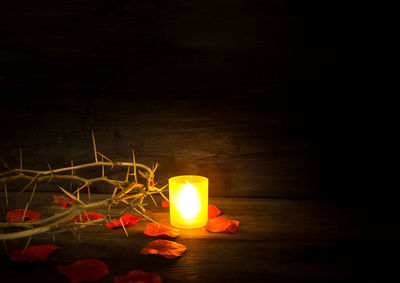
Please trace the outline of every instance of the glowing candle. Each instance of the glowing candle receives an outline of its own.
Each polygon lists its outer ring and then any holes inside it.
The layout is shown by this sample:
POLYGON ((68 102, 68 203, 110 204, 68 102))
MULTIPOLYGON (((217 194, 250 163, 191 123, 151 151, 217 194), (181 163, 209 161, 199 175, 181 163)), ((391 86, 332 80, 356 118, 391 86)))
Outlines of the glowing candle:
POLYGON ((208 218, 208 178, 200 176, 183 175, 185 176, 177 176, 169 179, 169 189, 170 211, 170 220, 172 225, 178 228, 197 228, 205 226, 208 218))

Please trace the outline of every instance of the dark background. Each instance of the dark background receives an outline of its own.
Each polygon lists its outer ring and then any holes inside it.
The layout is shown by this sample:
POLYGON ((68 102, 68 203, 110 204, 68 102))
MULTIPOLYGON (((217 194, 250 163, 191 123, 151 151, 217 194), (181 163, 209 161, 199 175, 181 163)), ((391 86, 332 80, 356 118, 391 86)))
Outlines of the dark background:
MULTIPOLYGON (((210 194, 216 196, 235 196, 318 199, 348 201, 372 200, 376 197, 361 184, 362 174, 360 169, 358 129, 356 109, 357 97, 350 83, 354 77, 352 54, 354 50, 353 9, 337 1, 279 1, 223 0, 169 1, 157 0, 127 1, 123 0, 61 1, 5 1, 0 7, 0 89, 2 96, 1 110, 0 155, 12 168, 18 166, 18 151, 22 148, 25 168, 47 169, 47 161, 54 168, 68 165, 72 158, 76 164, 92 161, 91 129, 95 132, 98 150, 113 160, 129 162, 133 146, 138 162, 147 164, 160 163, 156 179, 160 185, 166 184, 169 177, 182 174, 200 174, 210 178, 210 194)), ((92 190, 100 192, 108 189, 95 185, 92 190)))

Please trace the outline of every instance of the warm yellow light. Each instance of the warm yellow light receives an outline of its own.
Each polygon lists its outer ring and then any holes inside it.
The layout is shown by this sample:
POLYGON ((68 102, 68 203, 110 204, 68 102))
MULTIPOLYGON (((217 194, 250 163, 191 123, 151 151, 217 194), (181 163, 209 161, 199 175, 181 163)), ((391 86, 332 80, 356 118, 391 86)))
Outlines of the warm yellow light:
POLYGON ((206 177, 198 176, 185 175, 174 177, 169 179, 169 189, 170 211, 170 220, 172 225, 178 228, 197 228, 202 227, 206 224, 208 217, 208 180, 206 177))

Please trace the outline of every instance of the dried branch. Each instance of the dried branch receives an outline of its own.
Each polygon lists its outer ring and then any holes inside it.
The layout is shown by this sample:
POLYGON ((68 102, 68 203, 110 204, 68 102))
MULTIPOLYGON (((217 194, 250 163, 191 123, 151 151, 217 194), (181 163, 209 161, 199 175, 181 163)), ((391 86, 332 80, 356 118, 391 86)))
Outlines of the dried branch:
MULTIPOLYGON (((24 169, 22 165, 22 150, 20 149, 19 163, 19 168, 10 169, 3 160, 3 163, 8 170, 0 174, 0 183, 4 184, 6 199, 8 205, 7 190, 7 184, 20 179, 29 181, 20 191, 17 195, 18 196, 28 189, 33 183, 34 185, 30 198, 25 207, 24 216, 33 199, 37 184, 44 182, 51 183, 59 181, 70 181, 70 193, 58 184, 55 185, 64 193, 65 197, 69 197, 76 201, 76 203, 71 202, 67 198, 63 199, 69 203, 71 207, 64 211, 46 218, 34 221, 13 223, 9 222, 4 223, 0 222, 0 227, 2 231, 0 234, 0 240, 9 240, 30 237, 43 233, 50 232, 53 238, 55 234, 68 231, 72 232, 77 239, 80 239, 79 231, 85 227, 92 225, 96 225, 111 220, 111 207, 118 203, 126 205, 118 217, 130 209, 143 216, 150 221, 156 222, 145 214, 144 215, 143 200, 149 196, 155 202, 152 195, 157 193, 165 198, 162 192, 166 186, 158 189, 155 185, 154 178, 158 163, 152 168, 140 163, 136 163, 134 152, 132 151, 132 162, 115 162, 97 151, 94 134, 92 133, 93 148, 95 157, 95 162, 75 165, 71 159, 71 166, 56 169, 51 167, 49 163, 47 163, 49 170, 38 170, 24 169), (108 198, 95 202, 91 202, 90 197, 90 185, 98 182, 102 182, 113 186, 113 192, 108 198), (77 216, 82 217, 83 213, 96 208, 103 208, 107 209, 108 217, 93 221, 89 221, 84 223, 72 221, 77 216), (122 180, 109 178, 104 172, 104 167, 127 167, 125 176, 122 180), (87 178, 80 176, 77 172, 81 169, 101 167, 101 177, 87 178), (85 203, 80 200, 80 191, 87 186, 88 194, 89 202, 85 203), (142 183, 138 183, 137 172, 146 180, 142 183), (81 183, 73 192, 73 183, 81 183), (133 174, 130 173, 130 167, 133 167, 133 174), (101 156, 101 161, 98 160, 97 155, 101 156), (6 231, 11 227, 13 231, 6 231), (144 170, 143 172, 137 168, 144 170)), ((126 236, 128 236, 127 230, 123 226, 126 236)), ((28 240, 26 247, 29 245, 30 240, 28 240)))

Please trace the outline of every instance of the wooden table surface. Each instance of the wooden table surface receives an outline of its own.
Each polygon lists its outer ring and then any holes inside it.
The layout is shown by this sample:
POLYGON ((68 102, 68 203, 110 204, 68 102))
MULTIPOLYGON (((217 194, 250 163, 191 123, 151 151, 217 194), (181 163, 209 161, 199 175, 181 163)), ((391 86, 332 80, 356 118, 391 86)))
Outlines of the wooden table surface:
MULTIPOLYGON (((62 248, 51 253, 45 261, 37 261, 30 263, 21 261, 11 262, 2 247, 0 254, 0 282, 68 282, 67 278, 57 272, 56 265, 71 264, 78 259, 96 258, 105 262, 109 267, 110 275, 99 282, 112 282, 115 275, 124 275, 133 270, 138 269, 159 274, 165 282, 398 282, 399 230, 397 215, 399 208, 391 207, 377 209, 349 204, 307 200, 261 199, 249 198, 211 198, 209 202, 223 210, 223 216, 241 221, 237 234, 221 233, 209 233, 204 228, 189 230, 181 230, 180 236, 174 240, 187 246, 186 254, 175 260, 168 260, 158 256, 145 256, 138 253, 152 239, 143 233, 147 221, 142 218, 136 225, 127 228, 129 235, 127 239, 122 229, 108 229, 101 225, 84 229, 81 235, 81 243, 70 233, 58 234, 53 243, 50 234, 39 235, 32 238, 31 244, 51 243, 62 248)), ((31 209, 42 212, 44 217, 63 210, 64 208, 52 205, 50 193, 37 193, 31 209)), ((167 208, 156 208, 150 202, 148 206, 148 215, 163 224, 169 225, 167 208)), ((0 200, 1 221, 5 221, 5 214, 8 209, 17 208, 18 204, 11 196, 9 208, 5 207, 4 198, 0 200)), ((25 239, 18 241, 7 241, 8 251, 25 246, 25 239)), ((93 195, 91 199, 102 199, 104 195, 93 195)))

